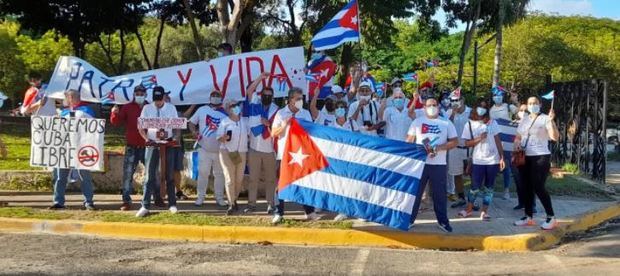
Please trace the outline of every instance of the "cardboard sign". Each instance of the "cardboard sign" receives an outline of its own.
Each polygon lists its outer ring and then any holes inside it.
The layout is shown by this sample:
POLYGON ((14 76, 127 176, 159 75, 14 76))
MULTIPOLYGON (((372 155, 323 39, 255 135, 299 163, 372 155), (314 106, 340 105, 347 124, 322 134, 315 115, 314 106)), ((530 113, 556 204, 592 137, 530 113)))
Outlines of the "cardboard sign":
POLYGON ((31 119, 31 148, 30 165, 34 167, 66 168, 72 168, 95 171, 102 171, 104 168, 104 143, 105 123, 105 119, 80 118, 76 118, 49 116, 33 116, 31 119))
POLYGON ((138 128, 141 129, 187 129, 187 118, 138 118, 138 128))

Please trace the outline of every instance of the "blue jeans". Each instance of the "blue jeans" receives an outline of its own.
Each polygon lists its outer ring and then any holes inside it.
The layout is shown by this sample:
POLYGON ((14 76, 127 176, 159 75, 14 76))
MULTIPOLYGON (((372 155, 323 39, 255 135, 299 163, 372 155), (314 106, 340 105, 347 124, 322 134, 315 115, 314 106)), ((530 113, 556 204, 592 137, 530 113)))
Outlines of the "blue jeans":
MULTIPOLYGON (((123 168, 122 196, 123 203, 131 204, 132 201, 131 196, 133 193, 133 176, 136 170, 136 166, 140 163, 145 164, 145 148, 141 148, 127 145, 125 149, 123 168)), ((156 194, 159 195, 159 193, 156 194)))
POLYGON ((476 198, 480 195, 483 199, 483 206, 489 206, 492 200, 494 193, 494 185, 496 176, 499 170, 499 164, 489 165, 479 165, 473 164, 472 169, 472 181, 471 188, 468 194, 468 201, 473 204, 476 198))
MULTIPOLYGON (((57 168, 53 170, 53 174, 52 178, 54 182, 54 203, 60 205, 65 206, 65 195, 66 187, 71 169, 59 169, 57 168)), ((81 176, 81 190, 84 196, 84 204, 93 204, 93 198, 94 194, 92 181, 91 172, 87 170, 79 170, 78 172, 81 176)))
POLYGON ((423 171, 412 212, 411 219, 412 224, 415 220, 418 213, 422 196, 426 186, 426 183, 430 181, 433 202, 433 206, 437 221, 439 223, 443 225, 449 225, 449 220, 447 214, 446 197, 447 165, 434 165, 426 164, 423 171))
MULTIPOLYGON (((142 203, 142 206, 148 210, 150 207, 151 194, 159 195, 159 188, 156 184, 159 177, 159 173, 158 169, 159 165, 159 147, 147 147, 145 150, 145 166, 147 171, 143 186, 144 192, 142 203)), ((169 206, 176 206, 176 201, 174 181, 174 170, 175 164, 174 164, 176 149, 172 147, 166 147, 166 190, 168 198, 168 202, 169 206)), ((164 183, 160 183, 162 186, 164 183)))

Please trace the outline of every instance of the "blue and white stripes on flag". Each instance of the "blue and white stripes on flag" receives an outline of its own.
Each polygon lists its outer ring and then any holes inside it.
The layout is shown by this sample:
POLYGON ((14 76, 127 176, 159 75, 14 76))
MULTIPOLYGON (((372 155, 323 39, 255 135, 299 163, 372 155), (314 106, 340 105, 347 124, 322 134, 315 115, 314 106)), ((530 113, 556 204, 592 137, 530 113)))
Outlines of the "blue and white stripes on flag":
POLYGON ((190 152, 185 152, 185 157, 187 164, 184 171, 185 172, 185 176, 190 178, 194 180, 198 180, 199 168, 199 156, 198 151, 188 151, 190 152))
POLYGON ((553 100, 554 98, 554 90, 551 90, 551 91, 542 96, 542 98, 546 99, 547 100, 553 100))
POLYGON ((312 39, 313 49, 317 51, 331 49, 335 48, 346 42, 356 42, 360 40, 359 22, 359 18, 357 0, 352 0, 329 21, 312 39))
POLYGON ((518 122, 516 122, 504 119, 495 119, 499 127, 500 132, 499 136, 502 143, 503 151, 513 151, 513 144, 515 137, 517 133, 518 122))
MULTIPOLYGON (((321 169, 308 172, 303 176, 293 181, 278 193, 280 198, 355 217, 365 219, 391 227, 407 231, 426 158, 426 153, 422 146, 403 142, 378 138, 302 121, 298 121, 320 152, 308 152, 307 147, 303 147, 299 150, 307 155, 319 154, 324 156, 328 164, 321 169)), ((310 164, 304 163, 304 168, 309 168, 310 164)))

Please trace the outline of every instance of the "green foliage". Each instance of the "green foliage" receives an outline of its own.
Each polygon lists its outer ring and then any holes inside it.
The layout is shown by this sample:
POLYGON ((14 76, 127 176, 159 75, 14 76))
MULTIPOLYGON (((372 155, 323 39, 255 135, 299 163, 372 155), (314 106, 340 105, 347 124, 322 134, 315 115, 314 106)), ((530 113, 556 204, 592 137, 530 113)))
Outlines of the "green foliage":
POLYGON ((55 34, 54 31, 48 31, 39 38, 35 39, 26 35, 20 35, 14 39, 20 52, 16 57, 21 60, 27 70, 41 73, 44 79, 50 77, 55 66, 59 56, 67 55, 71 55, 73 50, 71 43, 66 37, 55 34))
POLYGON ((26 73, 23 63, 17 56, 19 53, 19 49, 15 40, 19 26, 16 22, 5 21, 4 23, 0 24, 0 91, 1 91, 11 98, 17 98, 19 94, 26 85, 24 77, 26 73))
MULTIPOLYGON (((41 219, 56 220, 67 219, 91 221, 117 222, 140 223, 172 224, 181 225, 214 226, 252 226, 273 227, 270 222, 270 218, 266 218, 227 216, 215 216, 202 214, 188 213, 183 213, 173 214, 165 212, 150 215, 144 218, 136 218, 133 213, 120 213, 112 211, 104 211, 88 212, 71 210, 61 211, 53 211, 37 209, 25 207, 5 207, 0 209, 0 217, 41 219)), ((351 229, 354 224, 350 221, 335 222, 333 221, 313 221, 307 222, 287 219, 279 227, 314 228, 347 229, 351 229)))
POLYGON ((562 166, 562 170, 563 170, 570 173, 574 174, 578 174, 579 172, 579 166, 576 164, 571 163, 567 163, 562 166))

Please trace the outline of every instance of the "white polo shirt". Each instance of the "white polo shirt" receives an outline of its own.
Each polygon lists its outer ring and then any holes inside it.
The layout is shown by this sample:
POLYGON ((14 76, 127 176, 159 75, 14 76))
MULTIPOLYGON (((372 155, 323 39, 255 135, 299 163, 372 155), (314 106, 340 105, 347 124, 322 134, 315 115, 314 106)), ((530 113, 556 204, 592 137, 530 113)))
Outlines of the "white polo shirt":
POLYGON ((392 106, 385 109, 382 120, 386 122, 385 133, 385 138, 401 141, 406 141, 408 128, 413 121, 409 115, 407 107, 405 107, 400 111, 395 107, 392 106))

